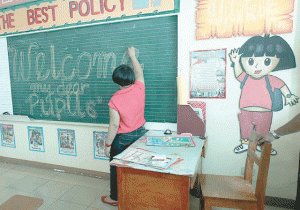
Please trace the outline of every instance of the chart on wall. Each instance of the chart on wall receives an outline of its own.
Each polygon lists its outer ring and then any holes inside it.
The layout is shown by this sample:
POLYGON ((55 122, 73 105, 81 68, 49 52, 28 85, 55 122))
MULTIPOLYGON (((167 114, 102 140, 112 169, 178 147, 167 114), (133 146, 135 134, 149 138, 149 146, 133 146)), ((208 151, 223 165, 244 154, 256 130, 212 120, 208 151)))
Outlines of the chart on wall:
POLYGON ((194 51, 190 53, 190 98, 226 98, 226 88, 225 84, 226 80, 225 76, 226 74, 226 49, 219 49, 215 50, 194 51))
POLYGON ((12 96, 14 114, 26 115, 34 119, 97 123, 109 123, 109 117, 107 104, 112 96, 120 88, 112 80, 111 75, 116 66, 123 64, 132 65, 126 52, 128 47, 133 46, 138 50, 137 56, 144 70, 146 90, 145 120, 152 122, 177 122, 177 92, 176 87, 177 65, 177 16, 162 17, 74 28, 8 37, 7 37, 12 96))

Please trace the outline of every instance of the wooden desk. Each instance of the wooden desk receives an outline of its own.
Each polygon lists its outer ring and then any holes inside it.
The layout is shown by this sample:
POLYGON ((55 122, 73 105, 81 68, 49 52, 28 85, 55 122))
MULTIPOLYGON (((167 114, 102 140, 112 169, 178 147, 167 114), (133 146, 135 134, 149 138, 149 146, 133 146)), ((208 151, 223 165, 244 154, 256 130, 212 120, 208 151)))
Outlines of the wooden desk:
MULTIPOLYGON (((114 159, 110 164, 117 166, 118 180, 118 198, 119 204, 118 209, 125 210, 145 209, 158 210, 178 210, 189 209, 189 192, 190 186, 193 186, 195 182, 197 174, 201 169, 202 162, 201 159, 202 147, 205 141, 199 138, 194 138, 197 147, 164 147, 146 146, 143 137, 130 146, 132 148, 140 148, 145 149, 159 153, 169 155, 175 155, 185 160, 165 170, 160 170, 124 162, 114 159)), ((160 132, 149 131, 146 135, 149 136, 160 136, 164 134, 160 132)))

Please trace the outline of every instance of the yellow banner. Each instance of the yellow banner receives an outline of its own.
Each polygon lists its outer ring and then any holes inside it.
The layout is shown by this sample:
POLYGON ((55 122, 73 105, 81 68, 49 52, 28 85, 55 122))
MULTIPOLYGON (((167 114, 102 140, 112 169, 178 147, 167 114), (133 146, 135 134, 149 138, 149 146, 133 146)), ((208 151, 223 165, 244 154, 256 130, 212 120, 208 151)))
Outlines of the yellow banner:
POLYGON ((82 24, 86 24, 92 22, 107 21, 112 20, 123 19, 134 16, 135 17, 139 17, 145 15, 154 15, 162 13, 175 12, 177 11, 176 5, 179 4, 179 0, 58 0, 54 1, 39 3, 41 2, 36 2, 29 4, 23 4, 21 8, 10 8, 0 11, 0 35, 4 35, 29 31, 36 30, 42 30, 50 28, 63 27, 82 24))
POLYGON ((197 26, 196 33, 196 40, 203 40, 215 37, 220 38, 229 38, 233 36, 253 36, 267 34, 276 34, 293 33, 293 18, 292 14, 294 11, 294 6, 295 0, 227 0, 197 0, 196 22, 197 26))

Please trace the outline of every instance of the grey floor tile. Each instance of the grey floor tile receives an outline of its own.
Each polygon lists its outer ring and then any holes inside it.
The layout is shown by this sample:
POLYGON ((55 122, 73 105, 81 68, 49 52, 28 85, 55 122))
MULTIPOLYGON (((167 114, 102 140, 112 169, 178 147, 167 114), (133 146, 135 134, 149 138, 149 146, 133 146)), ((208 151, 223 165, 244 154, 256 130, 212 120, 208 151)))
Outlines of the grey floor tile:
POLYGON ((73 184, 90 187, 97 188, 103 188, 104 185, 105 187, 109 185, 109 180, 107 180, 91 177, 84 176, 80 175, 64 173, 60 173, 59 175, 54 177, 52 180, 55 181, 63 182, 73 184))
POLYGON ((21 166, 18 166, 13 170, 22 172, 27 173, 32 176, 34 176, 45 179, 51 179, 60 174, 60 173, 53 170, 37 168, 36 167, 32 167, 20 165, 21 166))
POLYGON ((59 199, 61 197, 69 190, 73 187, 76 186, 68 183, 67 183, 52 181, 50 179, 50 181, 35 190, 32 194, 38 196, 43 197, 47 197, 55 199, 59 199))
POLYGON ((28 175, 21 179, 20 179, 13 183, 7 186, 7 188, 14 189, 26 192, 32 192, 43 185, 49 181, 45 179, 33 176, 28 175))
POLYGON ((60 201, 58 201, 51 205, 48 209, 55 210, 85 210, 89 207, 87 206, 85 206, 81 205, 68 202, 62 201, 58 200, 60 201))
POLYGON ((104 185, 103 187, 98 189, 89 187, 81 186, 77 186, 79 185, 75 186, 72 189, 68 190, 68 192, 61 197, 60 200, 62 200, 66 202, 69 202, 78 204, 83 205, 90 206, 95 199, 101 197, 102 193, 103 189, 104 191, 104 185))
POLYGON ((17 182, 19 180, 29 175, 26 173, 16 171, 12 170, 10 170, 0 175, 0 186, 5 187, 6 187, 17 182))

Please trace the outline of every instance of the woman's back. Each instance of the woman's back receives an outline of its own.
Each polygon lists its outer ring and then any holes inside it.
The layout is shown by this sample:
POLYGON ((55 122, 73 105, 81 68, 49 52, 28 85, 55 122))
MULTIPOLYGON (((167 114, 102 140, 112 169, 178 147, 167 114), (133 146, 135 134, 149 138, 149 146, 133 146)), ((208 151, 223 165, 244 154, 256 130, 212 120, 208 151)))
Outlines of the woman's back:
POLYGON ((145 102, 145 86, 141 81, 137 81, 129 87, 121 90, 117 91, 111 99, 108 105, 112 108, 119 112, 120 118, 120 123, 118 133, 128 133, 140 127, 145 124, 144 114, 145 102))

